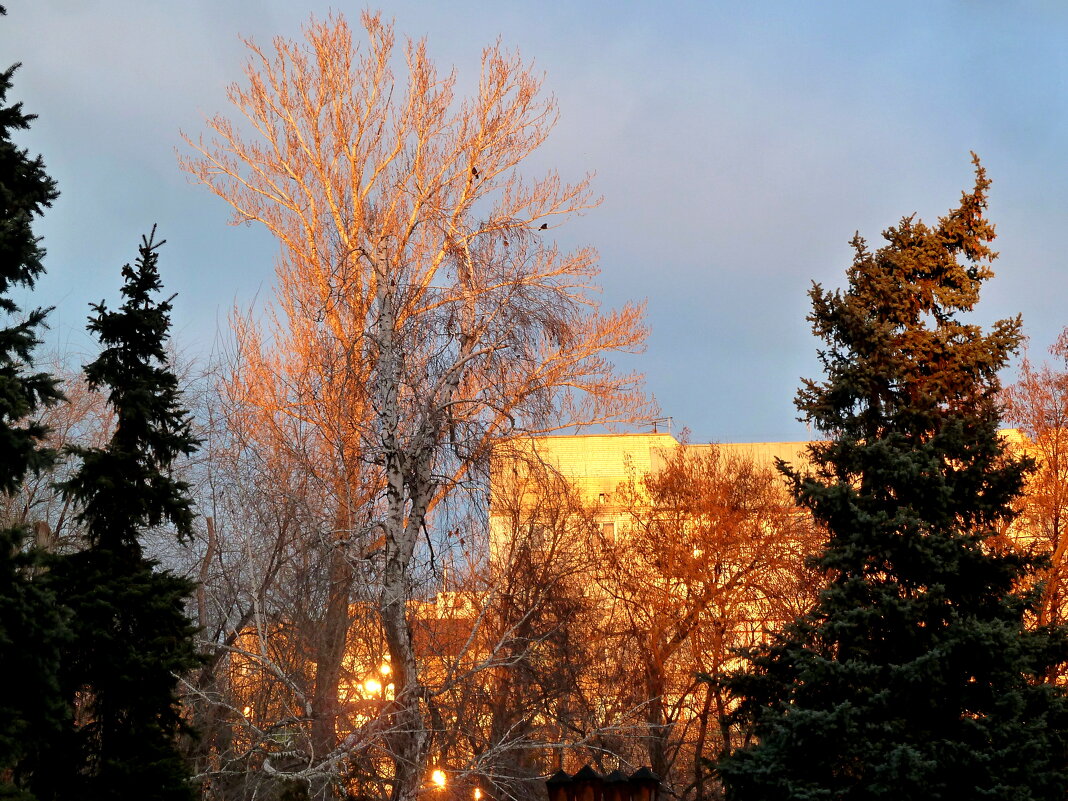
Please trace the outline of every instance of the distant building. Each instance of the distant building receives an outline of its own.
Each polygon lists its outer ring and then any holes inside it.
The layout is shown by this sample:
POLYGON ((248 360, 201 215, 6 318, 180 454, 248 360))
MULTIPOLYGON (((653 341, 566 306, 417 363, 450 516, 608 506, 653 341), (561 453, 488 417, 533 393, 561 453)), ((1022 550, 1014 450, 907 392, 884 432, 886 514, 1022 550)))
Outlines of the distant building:
POLYGON ((750 457, 758 464, 773 467, 777 458, 796 464, 805 463, 808 442, 783 442, 700 444, 680 443, 671 433, 624 433, 620 434, 559 435, 545 436, 513 441, 496 452, 492 474, 490 521, 491 531, 491 555, 498 553, 509 528, 505 519, 508 515, 501 502, 502 498, 510 496, 511 485, 529 471, 529 463, 542 465, 566 481, 576 491, 579 504, 592 511, 605 534, 614 536, 623 524, 622 512, 614 497, 621 484, 660 472, 679 447, 695 452, 718 448, 722 454, 750 457))

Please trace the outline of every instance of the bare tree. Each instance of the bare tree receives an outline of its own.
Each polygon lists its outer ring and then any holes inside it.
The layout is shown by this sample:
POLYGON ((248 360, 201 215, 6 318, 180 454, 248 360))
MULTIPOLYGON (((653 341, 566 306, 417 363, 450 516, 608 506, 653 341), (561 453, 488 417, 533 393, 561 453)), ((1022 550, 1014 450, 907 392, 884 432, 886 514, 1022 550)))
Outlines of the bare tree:
POLYGON ((1025 356, 1021 366, 1019 381, 1004 390, 1005 417, 1020 428, 1026 439, 1022 446, 1023 453, 1035 459, 1035 468, 1029 477, 1020 505, 1020 516, 1013 528, 1023 543, 1049 555, 1050 564, 1040 577, 1043 587, 1037 618, 1037 625, 1062 625, 1068 615, 1065 603, 1068 586, 1068 566, 1065 555, 1068 544, 1068 408, 1068 327, 1049 350, 1059 364, 1053 368, 1047 364, 1036 366, 1025 356))
POLYGON ((89 390, 82 373, 68 369, 67 360, 57 355, 49 371, 59 380, 64 398, 63 402, 39 410, 36 420, 47 429, 46 444, 57 453, 57 460, 46 470, 28 476, 14 495, 0 495, 0 527, 12 525, 27 525, 35 528, 39 546, 52 550, 56 548, 70 549, 80 547, 79 535, 71 502, 63 497, 54 487, 55 482, 65 479, 76 461, 63 450, 67 446, 101 447, 111 434, 112 416, 102 396, 89 390))
POLYGON ((609 600, 601 631, 616 653, 625 653, 632 668, 633 681, 618 683, 634 694, 632 701, 642 712, 640 738, 648 764, 667 781, 670 792, 679 797, 703 797, 708 779, 700 758, 703 752, 727 752, 731 747, 727 699, 714 682, 702 681, 698 677, 719 675, 734 663, 738 649, 752 645, 788 620, 813 599, 803 559, 814 547, 814 533, 809 518, 792 504, 781 478, 770 468, 745 455, 727 452, 714 445, 676 448, 660 472, 634 477, 620 487, 611 501, 624 512, 623 530, 603 537, 599 586, 609 600))
POLYGON ((590 622, 596 606, 586 592, 590 580, 589 555, 596 527, 593 516, 574 487, 530 450, 505 446, 496 448, 488 540, 479 540, 479 549, 490 558, 474 561, 462 581, 479 613, 477 629, 472 628, 472 659, 459 662, 453 680, 443 683, 438 701, 443 707, 441 718, 451 722, 440 739, 457 754, 451 762, 465 766, 493 798, 536 799, 544 794, 540 778, 560 765, 565 750, 580 745, 591 733, 572 729, 569 711, 577 703, 595 645, 590 638, 590 622))
POLYGON ((371 595, 354 593, 347 613, 345 654, 338 675, 339 728, 346 733, 345 746, 323 753, 313 745, 315 677, 321 620, 329 591, 328 576, 337 541, 330 533, 334 514, 315 477, 289 449, 262 448, 259 440, 250 437, 248 423, 232 405, 215 370, 209 370, 199 379, 194 405, 201 425, 202 457, 191 469, 204 519, 185 572, 200 581, 193 612, 201 630, 202 666, 185 679, 186 701, 199 736, 186 744, 206 798, 273 797, 294 788, 320 788, 336 785, 340 777, 353 773, 352 756, 373 738, 365 725, 367 709, 352 695, 370 665, 382 664, 381 629, 370 609, 371 595))
POLYGON ((561 253, 544 232, 593 204, 587 179, 566 185, 553 173, 535 181, 523 178, 518 167, 545 139, 557 118, 553 101, 540 95, 540 81, 519 57, 496 46, 484 50, 478 89, 470 99, 455 98, 455 75, 439 75, 420 41, 406 45, 407 81, 393 78, 394 31, 376 15, 363 15, 368 44, 357 50, 343 17, 308 23, 305 43, 276 39, 270 52, 250 42, 246 85, 231 87, 230 98, 247 123, 243 129, 222 116, 210 119, 213 141, 186 139, 196 154, 181 161, 186 170, 234 207, 234 222, 261 222, 280 240, 276 303, 266 333, 247 315, 235 315, 237 348, 226 390, 230 405, 244 416, 248 441, 300 465, 332 511, 326 602, 317 624, 311 739, 319 759, 330 759, 338 744, 339 688, 357 563, 382 546, 375 576, 378 610, 391 659, 396 695, 389 707, 393 799, 412 799, 425 777, 428 746, 424 687, 420 679, 406 605, 413 592, 414 560, 433 508, 470 477, 470 468, 500 436, 631 419, 649 413, 635 377, 616 375, 605 354, 638 349, 645 335, 638 306, 602 315, 596 299, 594 252, 561 253))

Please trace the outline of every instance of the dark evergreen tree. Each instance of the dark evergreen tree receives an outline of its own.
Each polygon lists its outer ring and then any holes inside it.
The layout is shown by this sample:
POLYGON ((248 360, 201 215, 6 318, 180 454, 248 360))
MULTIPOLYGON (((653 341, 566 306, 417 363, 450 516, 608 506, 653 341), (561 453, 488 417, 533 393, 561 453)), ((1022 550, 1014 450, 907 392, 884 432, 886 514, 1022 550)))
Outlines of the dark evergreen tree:
POLYGON ((996 533, 1011 520, 1010 503, 1020 493, 1027 465, 1007 454, 999 434, 998 373, 1021 340, 1019 318, 995 323, 988 333, 962 319, 977 304, 981 284, 991 277, 993 227, 984 216, 988 179, 976 158, 976 187, 933 228, 909 216, 883 234, 887 244, 872 254, 858 235, 846 292, 812 289, 814 331, 827 345, 820 353, 826 379, 805 382, 796 402, 805 419, 831 439, 810 446, 811 472, 785 467, 797 500, 827 529, 827 546, 817 562, 829 579, 814 610, 785 629, 770 645, 752 654, 751 668, 729 680, 740 700, 739 717, 755 731, 755 745, 738 751, 718 765, 728 799, 1063 799, 1068 788, 1067 707, 1064 690, 1039 681, 1046 667, 1067 657, 1062 630, 1026 631, 1023 620, 1033 601, 1015 591, 1030 559, 997 547, 996 533))
MULTIPOLYGON (((0 74, 0 493, 16 493, 26 473, 47 467, 55 454, 41 445, 47 431, 32 418, 35 412, 62 399, 53 376, 32 369, 32 351, 40 342, 38 334, 44 328, 47 310, 38 308, 24 314, 9 294, 16 288, 32 288, 43 271, 44 250, 32 230, 33 221, 58 195, 53 181, 46 173, 41 157, 31 158, 11 141, 13 132, 26 129, 35 116, 24 113, 21 103, 7 104, 16 65, 0 74)), ((0 519, 0 677, 0 797, 16 797, 25 779, 23 759, 53 735, 63 719, 63 706, 56 682, 60 646, 63 640, 63 622, 51 595, 33 576, 38 556, 25 549, 26 532, 23 527, 5 527, 0 519)))
POLYGON ((105 449, 71 448, 82 464, 61 489, 78 507, 88 546, 84 551, 58 561, 48 576, 71 613, 74 644, 62 672, 64 688, 76 709, 74 722, 51 755, 51 769, 34 784, 39 797, 93 799, 185 799, 193 796, 187 769, 177 749, 177 737, 183 730, 174 677, 196 665, 192 626, 183 609, 193 586, 189 581, 166 571, 143 555, 142 539, 147 531, 170 524, 180 539, 190 536, 193 517, 187 484, 173 476, 173 461, 194 451, 197 444, 165 351, 171 303, 154 299, 162 287, 157 267, 159 245, 152 236, 143 239, 135 266, 124 266, 123 304, 116 312, 95 304, 89 327, 104 347, 99 357, 84 369, 90 388, 106 391, 115 416, 115 430, 105 449))

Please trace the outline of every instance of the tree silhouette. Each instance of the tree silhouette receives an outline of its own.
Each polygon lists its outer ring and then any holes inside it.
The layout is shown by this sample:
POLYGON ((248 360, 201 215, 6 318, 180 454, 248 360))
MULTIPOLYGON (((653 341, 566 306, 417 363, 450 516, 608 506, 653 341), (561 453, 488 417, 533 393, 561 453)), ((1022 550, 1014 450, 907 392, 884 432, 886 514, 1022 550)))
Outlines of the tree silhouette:
POLYGON ((171 303, 154 299, 161 288, 154 235, 143 239, 135 266, 124 265, 123 305, 111 312, 103 302, 96 304, 88 326, 105 348, 84 370, 91 389, 106 390, 115 418, 114 433, 105 448, 69 448, 82 464, 60 488, 79 508, 88 548, 58 561, 48 576, 63 604, 71 610, 74 642, 63 668, 63 687, 75 712, 73 724, 57 743, 48 775, 40 777, 37 786, 41 797, 188 799, 193 794, 187 771, 175 743, 183 727, 175 691, 175 676, 196 665, 192 627, 183 606, 194 585, 166 571, 143 555, 142 538, 150 531, 169 524, 180 540, 191 535, 192 512, 187 485, 172 474, 173 461, 193 452, 197 445, 166 353, 171 303))
MULTIPOLYGON (((42 273, 44 250, 32 230, 32 222, 58 195, 54 182, 46 173, 41 157, 32 158, 12 142, 12 132, 27 129, 34 116, 23 112, 21 103, 6 102, 18 64, 0 73, 0 319, 4 324, 0 329, 0 494, 14 494, 27 474, 46 468, 55 456, 42 442, 48 431, 33 416, 62 397, 51 374, 32 371, 32 355, 49 310, 37 307, 24 315, 10 294, 15 287, 32 288, 42 273)), ((5 679, 0 684, 0 795, 16 797, 27 780, 33 753, 53 736, 63 718, 64 710, 57 683, 59 651, 64 635, 63 620, 49 591, 33 578, 39 556, 25 549, 26 529, 21 526, 6 527, 0 520, 0 673, 5 679)))

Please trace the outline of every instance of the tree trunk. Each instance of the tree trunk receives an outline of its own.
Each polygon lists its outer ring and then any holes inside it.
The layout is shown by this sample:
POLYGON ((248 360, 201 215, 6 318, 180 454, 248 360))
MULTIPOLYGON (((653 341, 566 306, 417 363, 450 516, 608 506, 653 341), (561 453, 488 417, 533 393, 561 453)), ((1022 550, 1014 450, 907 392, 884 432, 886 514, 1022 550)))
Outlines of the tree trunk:
POLYGON ((648 752, 651 769, 666 782, 669 767, 667 763, 667 740, 670 727, 667 723, 664 706, 665 679, 663 664, 653 655, 646 667, 647 712, 646 721, 648 732, 648 752))
MULTIPOLYGON (((337 720, 339 713, 339 685, 349 626, 349 603, 353 574, 343 549, 333 548, 329 562, 329 590, 327 606, 317 634, 315 680, 312 703, 313 708, 312 735, 313 760, 321 760, 337 747, 337 720)), ((316 788, 314 796, 324 798, 330 797, 332 792, 329 784, 321 788, 316 788)))
POLYGON ((418 536, 424 525, 430 489, 429 475, 432 452, 410 444, 406 450, 402 444, 399 394, 402 378, 402 351, 397 339, 396 287, 380 254, 374 261, 378 277, 376 335, 379 364, 376 395, 379 403, 379 424, 386 484, 386 513, 385 517, 386 557, 383 573, 380 612, 394 676, 394 701, 392 705, 388 745, 394 765, 393 801, 414 801, 422 783, 428 747, 427 731, 421 706, 422 695, 411 628, 407 618, 407 601, 411 593, 409 572, 418 536))
POLYGON ((395 697, 390 709, 389 749, 394 763, 395 774, 391 797, 392 801, 414 801, 421 786, 427 753, 428 739, 421 703, 422 690, 419 682, 411 630, 406 617, 404 584, 407 577, 402 571, 387 569, 381 614, 394 677, 395 697))
POLYGON ((705 685, 705 695, 701 710, 698 716, 698 728, 694 751, 694 761, 693 765, 694 775, 695 801, 705 801, 706 789, 705 785, 706 779, 704 765, 702 761, 708 729, 712 695, 712 689, 711 685, 705 685))

